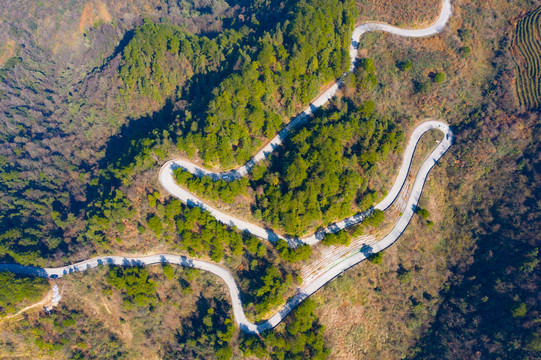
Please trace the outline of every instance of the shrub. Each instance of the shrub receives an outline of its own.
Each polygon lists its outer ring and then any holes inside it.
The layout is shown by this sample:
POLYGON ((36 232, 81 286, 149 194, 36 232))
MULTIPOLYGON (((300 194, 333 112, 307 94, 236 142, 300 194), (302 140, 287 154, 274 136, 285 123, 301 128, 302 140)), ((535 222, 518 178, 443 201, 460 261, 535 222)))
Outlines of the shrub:
POLYGON ((382 223, 385 218, 385 215, 383 211, 376 209, 375 209, 370 216, 363 220, 363 224, 367 226, 368 226, 376 227, 382 223))
POLYGON ((463 41, 469 41, 471 38, 471 33, 470 29, 459 29, 458 31, 458 35, 462 42, 463 41))
POLYGON ((444 82, 446 80, 446 76, 445 73, 441 72, 439 72, 435 74, 434 78, 434 82, 439 83, 439 84, 444 82))
POLYGON ((281 239, 276 242, 276 249, 280 255, 282 259, 283 259, 289 262, 294 262, 306 260, 309 258, 312 252, 312 248, 308 244, 304 244, 295 248, 289 247, 285 240, 281 239))
POLYGON ((161 236, 163 228, 160 218, 156 215, 153 215, 148 221, 148 227, 154 232, 157 237, 161 236))
POLYGON ((118 232, 121 233, 123 233, 126 229, 126 225, 122 222, 118 222, 120 223, 117 223, 116 227, 118 232))
POLYGON ((414 84, 414 92, 418 94, 424 94, 428 93, 430 89, 430 85, 428 82, 424 81, 415 81, 414 84))
POLYGON ((426 220, 429 216, 429 214, 428 210, 422 208, 418 206, 417 206, 415 210, 415 213, 419 215, 422 219, 426 220))
POLYGON ((217 350, 216 351, 215 355, 218 360, 230 360, 233 355, 233 351, 231 347, 226 345, 227 346, 222 347, 217 350))
POLYGON ((413 273, 410 270, 402 269, 398 272, 397 276, 398 280, 402 282, 407 284, 411 282, 413 273))
POLYGON ((516 305, 512 311, 512 315, 514 318, 527 316, 526 315, 527 313, 527 308, 525 303, 521 303, 517 305, 516 305))
POLYGON ((144 307, 156 304, 157 300, 155 293, 155 283, 149 279, 149 273, 145 268, 137 267, 114 267, 109 270, 107 278, 108 283, 122 292, 125 307, 130 308, 132 303, 138 307, 144 307))
POLYGON ((338 232, 326 234, 323 240, 322 239, 322 244, 327 245, 325 246, 336 245, 340 245, 349 246, 350 242, 351 242, 351 238, 346 230, 342 230, 338 232))
POLYGON ((397 63, 397 65, 396 65, 399 70, 403 72, 410 70, 412 68, 412 64, 411 61, 407 60, 408 61, 402 61, 397 63))
POLYGON ((173 279, 175 274, 174 268, 171 265, 165 264, 162 269, 165 276, 169 279, 173 279))
POLYGON ((373 254, 369 255, 368 259, 371 263, 376 264, 380 264, 382 261, 382 252, 380 252, 373 254))

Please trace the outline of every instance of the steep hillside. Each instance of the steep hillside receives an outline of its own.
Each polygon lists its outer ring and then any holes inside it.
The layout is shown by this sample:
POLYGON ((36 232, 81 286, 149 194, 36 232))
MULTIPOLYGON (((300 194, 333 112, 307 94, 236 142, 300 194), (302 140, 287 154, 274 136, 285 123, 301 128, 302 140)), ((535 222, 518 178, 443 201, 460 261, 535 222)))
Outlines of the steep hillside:
POLYGON ((535 248, 539 246, 539 238, 530 226, 538 227, 536 162, 539 155, 539 113, 520 110, 514 99, 514 61, 509 47, 514 35, 514 24, 510 21, 527 9, 534 9, 538 3, 500 1, 489 5, 482 1, 462 1, 445 34, 421 41, 371 34, 364 39, 360 51, 375 60, 378 85, 359 100, 373 100, 377 110, 390 113, 443 118, 451 123, 456 136, 455 143, 440 166, 432 170, 419 206, 429 211, 428 219, 435 223, 431 229, 421 217, 412 222, 395 247, 386 250, 379 265, 366 263, 346 273, 316 296, 322 323, 326 326, 332 359, 364 358, 383 359, 408 357, 421 359, 506 358, 539 358, 537 315, 538 264, 535 248), (435 74, 442 72, 448 74, 442 83, 435 82, 435 74))
POLYGON ((193 30, 219 31, 223 20, 235 12, 224 3, 182 3, 176 4, 140 2, 72 2, 68 5, 57 1, 53 8, 31 1, 6 2, 0 11, 0 21, 3 67, 0 74, 0 109, 1 113, 0 150, 2 204, 0 210, 0 234, 3 257, 10 256, 27 263, 55 253, 59 256, 73 250, 74 241, 84 227, 84 208, 96 197, 86 188, 99 169, 110 137, 132 118, 138 118, 163 107, 163 100, 126 98, 121 95, 120 65, 124 48, 135 34, 134 28, 140 26, 145 18, 150 22, 165 16, 169 21, 193 30), (21 244, 16 256, 10 249, 21 244))
MULTIPOLYGON (((539 0, 453 0, 453 17, 441 34, 420 40, 369 32, 360 41, 358 70, 346 78, 339 96, 298 130, 247 181, 226 185, 187 177, 184 182, 205 198, 292 233, 302 233, 369 206, 388 188, 400 158, 401 147, 410 130, 425 118, 438 118, 451 124, 456 142, 429 175, 417 214, 398 242, 371 261, 364 262, 336 278, 273 330, 260 337, 245 335, 234 326, 226 288, 208 273, 168 266, 121 268, 107 266, 56 280, 65 298, 52 314, 34 314, 0 328, 0 357, 58 358, 213 358, 330 359, 540 358, 539 318, 539 113, 517 105, 513 92, 515 68, 530 75, 530 67, 513 60, 512 45, 517 49, 514 21, 539 7, 539 0)), ((297 112, 348 67, 347 49, 353 24, 370 19, 419 28, 438 14, 437 1, 309 0, 163 1, 159 0, 42 2, 5 0, 0 17, 0 261, 53 267, 103 254, 141 254, 167 251, 215 261, 230 269, 240 289, 248 317, 256 322, 272 313, 301 284, 300 269, 310 261, 308 251, 273 246, 215 221, 208 213, 185 206, 161 190, 156 174, 161 163, 181 155, 208 167, 227 168, 244 161, 297 112)), ((21 280, 1 292, 21 291, 21 297, 4 296, 0 311, 13 311, 33 298, 31 281, 21 280)), ((424 155, 437 141, 428 135, 419 146, 424 155)))

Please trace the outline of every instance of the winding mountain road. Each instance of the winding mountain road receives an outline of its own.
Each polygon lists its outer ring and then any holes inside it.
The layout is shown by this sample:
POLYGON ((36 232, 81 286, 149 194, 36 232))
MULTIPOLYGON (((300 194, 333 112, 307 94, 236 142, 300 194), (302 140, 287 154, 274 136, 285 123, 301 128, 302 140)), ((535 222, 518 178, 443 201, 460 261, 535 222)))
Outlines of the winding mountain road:
MULTIPOLYGON (((220 277, 227 285, 231 299, 235 320, 243 331, 257 334, 265 330, 274 328, 301 302, 344 271, 364 260, 371 254, 384 250, 395 242, 405 230, 414 214, 414 209, 420 198, 425 181, 431 169, 452 145, 452 132, 448 125, 439 121, 427 121, 415 128, 404 153, 404 158, 397 179, 386 197, 373 208, 384 211, 393 203, 400 192, 408 175, 417 143, 425 132, 432 129, 439 129, 444 135, 443 139, 432 153, 428 156, 419 169, 404 212, 389 234, 372 246, 361 249, 357 253, 334 266, 298 291, 277 313, 267 320, 259 324, 254 324, 247 319, 242 306, 241 294, 233 276, 228 270, 214 263, 171 254, 159 254, 137 257, 108 256, 90 259, 76 264, 57 268, 38 268, 14 264, 0 264, 0 271, 8 271, 19 274, 52 278, 59 278, 74 272, 82 272, 102 265, 139 266, 168 263, 208 271, 220 277)), ((166 190, 189 205, 198 206, 208 211, 224 224, 235 226, 242 230, 248 231, 257 236, 271 240, 275 240, 279 237, 271 231, 230 216, 213 208, 176 184, 173 175, 173 169, 180 166, 199 176, 210 176, 214 179, 232 180, 246 175, 256 163, 268 156, 293 129, 307 120, 312 111, 326 103, 337 91, 342 83, 339 79, 331 88, 317 98, 308 108, 289 124, 245 165, 229 172, 215 173, 197 166, 185 160, 172 160, 163 165, 159 173, 159 180, 166 190)), ((355 65, 356 53, 360 38, 366 31, 385 31, 396 35, 412 37, 420 37, 432 35, 441 31, 451 15, 451 7, 450 0, 444 0, 441 13, 437 21, 430 27, 418 30, 405 30, 382 24, 364 24, 356 27, 353 33, 350 51, 352 71, 355 65)), ((325 232, 334 232, 355 224, 362 220, 370 211, 354 216, 331 225, 325 232)), ((299 241, 309 244, 316 244, 324 235, 323 231, 302 239, 286 239, 293 245, 299 241)))
MULTIPOLYGON (((282 238, 291 246, 296 246, 303 243, 311 245, 315 245, 324 238, 326 233, 333 233, 358 223, 371 213, 372 209, 335 223, 320 231, 301 239, 283 237, 271 230, 231 216, 216 209, 178 185, 174 178, 174 169, 179 167, 197 176, 207 176, 215 180, 233 181, 247 175, 255 165, 270 155, 294 129, 306 122, 314 111, 325 104, 335 95, 342 85, 342 78, 318 97, 283 129, 249 161, 239 168, 223 172, 213 172, 184 159, 170 160, 161 167, 159 174, 159 181, 168 192, 190 206, 197 206, 211 213, 216 219, 224 224, 237 227, 241 230, 247 231, 258 237, 272 241, 282 238)), ((373 23, 362 24, 356 27, 353 33, 349 52, 351 65, 350 72, 354 72, 360 38, 364 33, 372 31, 382 31, 405 37, 425 37, 439 33, 444 27, 451 15, 451 0, 443 0, 440 14, 436 22, 429 27, 417 30, 402 29, 385 24, 373 23)), ((407 177, 417 142, 424 132, 433 129, 443 130, 445 137, 439 146, 442 156, 451 144, 452 136, 450 129, 445 123, 429 121, 417 127, 414 131, 404 154, 404 159, 396 181, 386 197, 373 208, 381 210, 387 209, 394 201, 398 195, 407 177)))
POLYGON ((234 171, 225 173, 214 173, 199 167, 185 160, 171 160, 163 165, 159 173, 159 181, 168 192, 190 206, 197 206, 207 211, 220 222, 227 225, 236 227, 242 231, 246 231, 261 238, 274 241, 280 238, 285 239, 291 247, 302 243, 311 245, 315 245, 324 238, 326 233, 333 233, 359 223, 375 209, 386 210, 397 198, 407 178, 417 144, 423 134, 432 129, 443 131, 444 137, 435 150, 425 162, 429 161, 433 164, 445 153, 452 143, 452 133, 448 125, 439 121, 426 121, 414 129, 404 153, 402 164, 394 184, 384 199, 372 209, 357 214, 335 223, 309 236, 300 239, 284 237, 275 233, 271 230, 232 216, 213 207, 176 183, 174 175, 174 169, 180 167, 198 176, 210 176, 216 179, 225 177, 226 181, 239 174, 232 175, 234 171))

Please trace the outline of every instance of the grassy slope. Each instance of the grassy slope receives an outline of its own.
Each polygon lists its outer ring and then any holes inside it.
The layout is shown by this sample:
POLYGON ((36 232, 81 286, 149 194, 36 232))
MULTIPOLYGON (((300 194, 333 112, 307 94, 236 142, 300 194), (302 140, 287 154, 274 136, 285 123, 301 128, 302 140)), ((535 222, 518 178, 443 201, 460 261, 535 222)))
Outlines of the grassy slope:
POLYGON ((108 268, 93 270, 91 274, 76 274, 69 278, 59 280, 58 283, 63 292, 62 304, 55 311, 53 315, 43 318, 33 316, 5 329, 0 346, 4 354, 25 353, 34 358, 65 358, 71 354, 83 353, 99 359, 114 358, 154 358, 170 343, 175 343, 176 329, 181 329, 182 322, 188 319, 196 309, 197 300, 201 297, 209 299, 214 298, 222 299, 226 289, 224 285, 216 282, 210 274, 189 274, 176 267, 174 277, 170 279, 165 276, 161 266, 148 267, 151 281, 156 283, 156 296, 159 300, 156 306, 149 307, 123 306, 123 296, 120 291, 110 286, 106 280, 108 268), (75 319, 74 323, 70 322, 66 323, 66 319, 75 319), (62 341, 68 345, 57 345, 62 341), (198 277, 194 282, 194 275, 198 277))
POLYGON ((389 23, 394 25, 414 28, 429 24, 436 18, 439 12, 439 8, 440 0, 417 0, 413 1, 409 0, 356 0, 359 16, 357 20, 358 23, 366 21, 380 21, 389 23))
MULTIPOLYGON (((541 351, 539 332, 541 328, 538 321, 540 309, 538 299, 539 295, 540 271, 538 255, 539 239, 538 229, 541 216, 539 210, 540 168, 539 127, 532 129, 509 129, 520 152, 507 154, 498 159, 494 170, 486 173, 474 188, 476 195, 470 205, 456 210, 457 218, 470 219, 461 222, 460 234, 474 234, 475 250, 466 265, 455 269, 448 286, 441 294, 443 301, 430 328, 416 347, 412 359, 471 358, 477 359, 505 357, 518 359, 539 358, 541 351)), ((524 121, 528 126, 535 127, 531 121, 524 121)))
MULTIPOLYGON (((374 99, 381 111, 423 117, 431 116, 445 119, 455 126, 458 137, 457 143, 430 175, 420 206, 428 209, 435 224, 432 231, 415 219, 397 245, 385 251, 381 266, 365 263, 347 272, 316 296, 321 307, 319 313, 326 328, 333 359, 366 358, 383 359, 402 358, 429 327, 445 297, 445 291, 452 284, 460 284, 460 275, 455 276, 452 283, 447 282, 451 274, 459 274, 478 258, 471 257, 478 237, 476 228, 484 223, 471 217, 477 207, 491 207, 491 201, 480 203, 475 201, 477 189, 510 183, 513 170, 502 171, 502 163, 516 170, 518 157, 533 140, 532 130, 537 116, 518 112, 515 108, 510 87, 512 63, 505 44, 510 42, 509 34, 512 29, 506 22, 522 11, 521 4, 511 4, 501 1, 487 9, 483 1, 462 1, 456 8, 450 26, 444 35, 424 40, 400 39, 378 34, 370 34, 362 41, 361 52, 376 59, 381 86, 366 97, 374 99), (412 95, 415 82, 428 82, 434 93, 412 95), (429 73, 444 70, 447 74, 447 81, 440 85, 429 82, 429 73), (394 63, 408 59, 414 63, 410 73, 397 72, 394 63), (464 57, 461 48, 470 45, 473 52, 464 57), (459 37, 459 30, 470 29, 470 35, 459 37), (502 51, 492 52, 493 47, 502 51)), ((472 332, 473 336, 481 336, 481 332, 472 332)), ((467 349, 462 356, 471 356, 467 349)))

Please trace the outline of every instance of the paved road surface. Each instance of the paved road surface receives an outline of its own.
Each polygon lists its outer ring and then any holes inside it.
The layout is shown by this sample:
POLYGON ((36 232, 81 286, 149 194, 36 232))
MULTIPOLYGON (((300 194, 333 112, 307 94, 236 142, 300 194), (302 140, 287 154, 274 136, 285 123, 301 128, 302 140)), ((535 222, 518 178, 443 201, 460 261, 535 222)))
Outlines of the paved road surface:
MULTIPOLYGON (((141 266, 163 263, 174 264, 208 271, 220 277, 227 285, 231 299, 235 320, 244 332, 255 333, 274 328, 301 302, 344 271, 364 260, 371 254, 379 252, 393 244, 400 236, 406 228, 413 216, 415 207, 418 202, 427 176, 431 169, 452 144, 452 132, 446 124, 438 121, 427 121, 416 128, 411 136, 398 177, 388 195, 374 208, 384 210, 393 203, 401 189, 408 174, 416 144, 423 133, 431 129, 438 129, 443 132, 444 138, 437 147, 423 163, 417 175, 405 210, 393 229, 388 235, 371 247, 363 248, 356 254, 337 264, 322 275, 307 285, 287 302, 282 309, 266 321, 259 324, 252 323, 247 319, 242 306, 240 291, 231 273, 226 269, 216 264, 172 254, 160 254, 138 257, 109 256, 91 259, 75 264, 58 268, 37 268, 15 264, 0 264, 0 271, 9 271, 20 274, 50 278, 57 278, 75 272, 85 271, 100 265, 141 266)), ((276 238, 269 231, 219 212, 175 184, 172 175, 172 169, 176 166, 183 166, 194 174, 211 176, 215 179, 223 178, 227 174, 231 180, 246 175, 255 164, 263 159, 279 145, 292 129, 307 120, 312 111, 326 103, 336 92, 341 85, 341 79, 321 95, 300 115, 287 126, 245 165, 233 171, 222 173, 214 173, 182 160, 170 161, 162 167, 159 174, 160 182, 171 194, 178 197, 189 204, 203 207, 225 224, 232 225, 250 231, 255 235, 272 240, 276 238)), ((385 31, 399 36, 420 37, 435 34, 442 30, 451 14, 450 0, 443 0, 443 6, 438 20, 430 27, 418 30, 405 30, 382 24, 366 24, 358 26, 354 31, 350 53, 353 70, 355 64, 356 52, 360 36, 368 31, 385 31)), ((353 217, 334 224, 327 230, 332 231, 352 225, 360 219, 353 217)), ((306 243, 313 244, 319 240, 315 234, 302 240, 306 243)))

